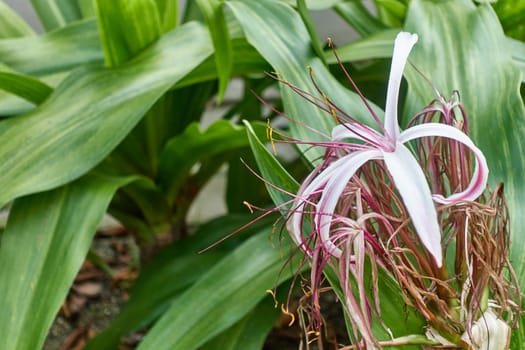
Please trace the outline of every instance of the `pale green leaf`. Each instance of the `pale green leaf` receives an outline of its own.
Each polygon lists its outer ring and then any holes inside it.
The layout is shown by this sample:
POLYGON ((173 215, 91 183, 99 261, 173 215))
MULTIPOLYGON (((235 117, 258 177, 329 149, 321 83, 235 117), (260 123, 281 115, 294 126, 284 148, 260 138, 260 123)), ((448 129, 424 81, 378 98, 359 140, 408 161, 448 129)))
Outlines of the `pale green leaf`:
POLYGON ((211 54, 212 49, 204 28, 194 23, 182 26, 166 35, 157 43, 128 63, 116 68, 87 68, 73 72, 38 109, 26 115, 0 121, 0 158, 4 160, 0 165, 0 186, 3 190, 0 195, 0 206, 19 196, 56 187, 72 180, 87 172, 103 159, 128 133, 162 94, 203 60, 211 54))
POLYGON ((35 35, 34 32, 28 24, 14 11, 6 4, 2 1, 0 1, 0 38, 10 38, 35 35))
POLYGON ((94 234, 116 189, 133 179, 106 178, 94 175, 89 175, 75 182, 54 190, 17 199, 13 204, 6 228, 1 237, 0 254, 0 306, 3 311, 0 317, 0 349, 32 350, 41 348, 50 327, 65 298, 70 287, 87 254, 94 234))
POLYGON ((57 73, 58 72, 68 70, 82 64, 102 62, 103 58, 95 19, 88 19, 90 20, 79 21, 60 29, 44 35, 0 40, 0 61, 15 70, 22 73, 40 75, 57 73))
MULTIPOLYGON (((337 105, 344 107, 345 112, 368 124, 372 119, 364 104, 356 94, 344 89, 323 64, 320 59, 315 56, 311 47, 310 37, 299 15, 290 7, 282 3, 265 0, 257 2, 247 1, 228 1, 227 3, 242 26, 248 40, 272 66, 274 70, 284 79, 304 90, 311 92, 321 97, 311 82, 307 67, 312 68, 315 80, 322 91, 337 105)), ((313 141, 326 140, 336 122, 329 113, 323 112, 312 104, 307 103, 287 86, 281 85, 281 92, 285 113, 292 118, 317 130, 320 134, 296 123, 290 123, 291 132, 294 137, 303 141, 313 141)), ((308 145, 297 145, 310 162, 318 162, 323 153, 323 149, 312 147, 308 145)), ((383 113, 379 108, 373 106, 376 114, 382 117, 383 113)))
POLYGON ((78 20, 82 18, 80 8, 78 5, 77 1, 63 0, 30 0, 45 29, 49 31, 65 26, 69 23, 78 20))
MULTIPOLYGON (((357 40, 345 45, 336 48, 336 52, 342 62, 348 62, 381 58, 387 58, 392 57, 393 45, 395 37, 402 29, 388 29, 386 30, 380 31, 365 38, 357 40)), ((333 64, 337 63, 337 60, 332 50, 327 50, 325 54, 328 63, 333 64)))
POLYGON ((204 16, 208 26, 210 35, 215 49, 215 62, 217 71, 217 75, 219 79, 218 100, 219 104, 222 101, 232 73, 232 49, 226 21, 223 11, 224 1, 222 0, 195 0, 204 16))

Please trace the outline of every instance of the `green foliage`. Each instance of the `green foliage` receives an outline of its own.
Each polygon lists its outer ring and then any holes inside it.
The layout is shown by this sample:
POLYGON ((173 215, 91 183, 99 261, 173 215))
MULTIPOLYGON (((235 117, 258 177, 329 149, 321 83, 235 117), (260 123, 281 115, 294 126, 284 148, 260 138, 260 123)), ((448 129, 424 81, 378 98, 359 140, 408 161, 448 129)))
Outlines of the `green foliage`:
MULTIPOLYGON (((0 233, 0 349, 40 349, 53 320, 87 254, 100 219, 107 212, 119 219, 142 248, 150 247, 159 234, 169 232, 175 240, 143 266, 126 304, 111 325, 88 343, 87 349, 117 349, 121 337, 138 330, 150 328, 138 349, 260 349, 279 312, 265 292, 296 274, 301 256, 285 234, 279 243, 272 233, 271 220, 261 220, 239 235, 228 239, 207 253, 196 254, 245 224, 252 217, 240 216, 245 199, 261 206, 284 203, 293 197, 278 188, 294 193, 299 187, 288 163, 273 156, 264 134, 266 117, 275 118, 254 95, 266 97, 267 89, 280 92, 276 102, 293 121, 282 131, 299 140, 316 141, 327 139, 336 121, 331 116, 292 91, 289 84, 320 97, 322 92, 351 116, 368 125, 374 125, 369 111, 356 93, 346 88, 334 55, 322 47, 310 12, 331 8, 362 37, 336 50, 356 81, 363 81, 363 94, 378 102, 377 94, 388 77, 374 73, 391 55, 394 38, 400 27, 419 34, 419 42, 410 60, 444 95, 458 89, 470 117, 472 136, 488 157, 492 185, 504 180, 512 225, 512 262, 521 284, 525 288, 524 220, 519 208, 525 194, 519 174, 524 173, 523 144, 525 112, 519 91, 525 70, 522 2, 500 1, 494 4, 475 4, 469 0, 440 2, 421 0, 375 0, 373 12, 360 1, 276 0, 189 1, 183 10, 179 1, 165 0, 31 0, 46 32, 38 35, 10 8, 0 0, 0 206, 9 212, 7 225, 0 233), (201 190, 225 165, 229 165, 225 199, 229 212, 223 217, 191 228, 187 214, 201 190), (244 84, 241 96, 232 102, 226 90, 233 79, 244 84), (268 182, 260 182, 238 159, 246 162, 268 182), (219 102, 224 105, 210 122, 207 112, 219 102), (291 255, 296 259, 288 268, 281 269, 291 255), (275 73, 281 83, 264 75, 265 71, 275 73)), ((418 342, 424 327, 421 315, 405 312, 397 284, 387 275, 381 277, 384 320, 398 337, 412 332, 418 342)), ((432 87, 413 69, 409 69, 403 123, 435 97, 432 87)), ((303 171, 318 163, 323 149, 298 144, 303 171)), ((523 326, 512 337, 512 349, 520 349, 525 341, 523 326)), ((382 108, 371 103, 371 108, 382 119, 382 108)), ((329 271, 327 277, 338 292, 337 282, 329 271)), ((289 284, 283 283, 278 292, 286 294, 289 284)), ((378 335, 384 339, 381 326, 374 325, 378 335)))

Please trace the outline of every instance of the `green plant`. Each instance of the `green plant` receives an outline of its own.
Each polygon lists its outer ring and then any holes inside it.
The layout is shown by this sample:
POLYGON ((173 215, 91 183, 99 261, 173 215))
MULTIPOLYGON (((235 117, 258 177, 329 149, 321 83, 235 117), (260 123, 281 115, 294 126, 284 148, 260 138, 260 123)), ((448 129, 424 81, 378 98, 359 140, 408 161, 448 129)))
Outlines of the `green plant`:
MULTIPOLYGON (((263 145, 266 117, 272 118, 253 94, 262 95, 266 88, 279 86, 283 112, 299 123, 290 123, 288 133, 295 139, 317 142, 332 131, 334 119, 297 95, 289 85, 317 94, 306 67, 311 67, 317 87, 336 105, 365 124, 369 115, 359 96, 345 87, 333 55, 318 39, 309 13, 314 9, 331 8, 363 37, 336 50, 365 94, 379 104, 386 85, 387 72, 378 78, 375 69, 385 70, 382 59, 390 57, 395 35, 402 29, 419 34, 420 40, 409 61, 444 94, 457 89, 471 121, 471 136, 487 157, 491 184, 504 183, 513 234, 511 260, 521 287, 525 287, 525 267, 522 249, 524 221, 519 209, 523 201, 524 105, 519 92, 525 65, 525 46, 516 17, 503 0, 493 6, 468 0, 438 2, 426 0, 376 1, 377 15, 370 13, 360 1, 213 0, 189 2, 181 14, 175 0, 59 1, 33 0, 33 4, 47 32, 38 36, 4 3, 0 1, 0 131, 0 207, 9 208, 9 217, 0 239, 0 347, 8 349, 40 349, 51 324, 88 251, 99 221, 107 211, 133 232, 140 246, 152 245, 158 234, 169 232, 176 241, 145 265, 131 293, 131 299, 111 326, 86 345, 89 349, 117 348, 120 337, 136 329, 152 326, 138 349, 259 348, 279 312, 266 306, 271 300, 264 292, 297 273, 299 262, 289 262, 294 269, 280 269, 296 249, 287 238, 272 247, 270 222, 261 220, 247 232, 206 253, 194 254, 250 220, 241 214, 243 200, 262 205, 269 204, 261 182, 248 180, 249 172, 238 163, 239 156, 250 160, 250 145, 262 176, 269 182, 293 192, 297 190, 297 182, 276 159, 263 145), (227 203, 228 215, 192 230, 187 221, 187 213, 199 191, 224 164, 229 164, 227 203), (243 96, 205 129, 200 123, 209 101, 224 101, 226 88, 234 76, 244 83, 243 96), (263 73, 274 71, 289 84, 280 84, 263 73), (248 120, 247 124, 232 121, 235 116, 248 120), (508 40, 501 27, 514 36, 508 40)), ((380 272, 379 293, 384 321, 395 335, 420 334, 424 321, 412 308, 404 313, 399 287, 386 272, 380 272)), ((408 88, 402 95, 404 103, 400 126, 435 97, 432 89, 413 68, 406 73, 408 88)), ((314 167, 323 155, 323 148, 300 143, 297 147, 306 169, 314 167)), ((519 349, 525 343, 523 326, 513 332, 511 349, 519 349)), ((269 186, 269 195, 277 206, 291 198, 269 186)), ((388 339, 382 326, 373 324, 374 337, 388 339)), ((333 270, 324 274, 341 296, 333 270)), ((382 109, 372 102, 370 107, 382 118, 382 109)))

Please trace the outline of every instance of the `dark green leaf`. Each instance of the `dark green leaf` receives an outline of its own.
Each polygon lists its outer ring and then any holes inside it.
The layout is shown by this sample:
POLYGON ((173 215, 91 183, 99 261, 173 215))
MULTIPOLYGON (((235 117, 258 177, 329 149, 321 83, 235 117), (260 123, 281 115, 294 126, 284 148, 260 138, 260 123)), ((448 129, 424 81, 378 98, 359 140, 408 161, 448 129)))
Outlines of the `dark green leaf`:
POLYGON ((263 221, 248 229, 240 235, 231 238, 210 252, 199 254, 197 252, 216 242, 245 223, 249 219, 245 216, 226 216, 211 221, 201 227, 190 237, 165 248, 149 263, 142 270, 140 275, 130 292, 131 296, 110 326, 88 343, 86 350, 110 349, 117 348, 120 338, 128 333, 150 325, 168 309, 171 303, 175 300, 188 288, 198 280, 213 266, 217 263, 239 244, 239 239, 243 239, 268 223, 268 221, 263 221))
POLYGON ((278 321, 281 311, 274 306, 274 299, 268 295, 249 313, 243 318, 231 327, 208 342, 201 348, 209 350, 262 350, 267 336, 274 324, 278 321))
POLYGON ((23 98, 32 103, 39 104, 45 100, 51 93, 53 89, 39 80, 30 76, 18 73, 5 66, 0 63, 0 88, 6 91, 23 98))
MULTIPOLYGON (((248 141, 243 127, 237 126, 226 120, 219 120, 203 131, 198 123, 193 123, 180 135, 175 137, 169 141, 161 156, 159 166, 159 182, 162 188, 164 188, 169 198, 173 198, 180 189, 186 179, 191 168, 196 162, 214 157, 222 153, 227 152, 248 146, 248 141)), ((258 130, 264 130, 264 125, 258 124, 258 130)))
POLYGON ((197 348, 244 317, 266 294, 266 290, 273 288, 279 280, 286 280, 296 271, 293 264, 282 270, 284 262, 281 257, 283 253, 281 249, 289 250, 289 240, 276 243, 277 247, 272 248, 269 238, 271 234, 271 229, 264 229, 249 239, 233 252, 216 264, 191 287, 184 292, 149 332, 137 349, 141 350, 158 349, 185 350, 197 348))
MULTIPOLYGON (((259 139, 248 122, 245 122, 251 147, 258 165, 262 178, 266 180, 270 184, 290 193, 294 193, 298 190, 299 186, 297 182, 268 150, 265 146, 259 139)), ((289 195, 267 184, 267 189, 270 196, 276 205, 279 205, 292 199, 289 195)))

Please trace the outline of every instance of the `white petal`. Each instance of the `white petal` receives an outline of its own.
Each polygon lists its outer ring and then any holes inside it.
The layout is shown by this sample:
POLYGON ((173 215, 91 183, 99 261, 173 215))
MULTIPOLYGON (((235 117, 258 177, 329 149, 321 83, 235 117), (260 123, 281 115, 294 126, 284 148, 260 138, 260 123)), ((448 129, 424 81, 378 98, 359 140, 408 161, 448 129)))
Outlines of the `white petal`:
POLYGON ((335 208, 344 189, 350 179, 361 166, 369 160, 381 158, 381 152, 377 150, 366 150, 355 152, 339 160, 332 165, 338 164, 338 170, 331 174, 330 178, 323 190, 322 195, 317 205, 316 216, 316 224, 321 240, 325 246, 329 253, 337 257, 341 256, 341 250, 332 243, 330 239, 330 228, 335 208))
MULTIPOLYGON (((303 218, 305 214, 304 212, 307 202, 314 193, 318 191, 320 192, 327 182, 332 178, 333 174, 337 172, 339 168, 344 165, 341 159, 329 165, 310 182, 306 179, 299 190, 297 196, 296 203, 292 209, 293 214, 287 228, 292 235, 292 237, 298 245, 303 244, 302 233, 302 228, 303 218)), ((313 177, 316 175, 312 173, 308 177, 313 177)))
POLYGON ((469 185, 464 191, 453 194, 446 198, 441 195, 434 195, 434 200, 439 203, 447 204, 462 200, 474 200, 482 194, 486 187, 489 171, 486 160, 482 152, 465 133, 458 129, 449 125, 436 123, 427 123, 412 127, 402 132, 398 141, 403 143, 420 137, 437 136, 452 139, 462 143, 471 149, 475 156, 476 162, 473 176, 469 185))
POLYGON ((397 114, 398 102, 398 98, 400 86, 404 68, 409 55, 412 48, 418 39, 417 34, 413 34, 406 32, 400 32, 395 39, 393 55, 387 91, 384 126, 387 133, 393 140, 396 140, 399 134, 399 128, 397 114))
POLYGON ((441 234, 437 219, 436 209, 435 209, 429 187, 424 174, 419 164, 410 151, 403 145, 398 143, 395 152, 383 152, 383 156, 385 163, 402 198, 417 233, 421 241, 434 258, 438 267, 441 267, 442 263, 441 234))

